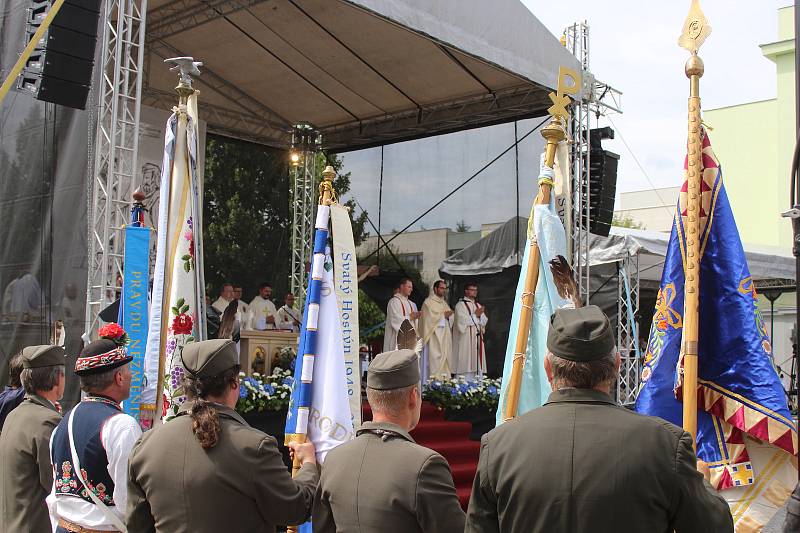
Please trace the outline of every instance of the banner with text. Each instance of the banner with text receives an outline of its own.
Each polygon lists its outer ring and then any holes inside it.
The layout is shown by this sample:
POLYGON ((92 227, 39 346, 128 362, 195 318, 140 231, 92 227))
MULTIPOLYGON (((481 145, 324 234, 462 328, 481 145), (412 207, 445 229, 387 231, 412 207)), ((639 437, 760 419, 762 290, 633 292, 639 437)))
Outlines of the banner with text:
POLYGON ((150 228, 127 226, 125 231, 124 272, 122 304, 122 326, 128 334, 130 341, 128 348, 129 355, 133 357, 130 366, 132 373, 130 396, 123 404, 125 412, 138 420, 144 379, 144 356, 148 332, 148 300, 150 228))
POLYGON ((343 343, 346 381, 350 408, 354 428, 357 430, 361 424, 361 378, 359 352, 359 331, 358 282, 356 256, 351 223, 347 207, 333 204, 330 211, 332 225, 335 269, 334 269, 336 294, 339 307, 343 343))

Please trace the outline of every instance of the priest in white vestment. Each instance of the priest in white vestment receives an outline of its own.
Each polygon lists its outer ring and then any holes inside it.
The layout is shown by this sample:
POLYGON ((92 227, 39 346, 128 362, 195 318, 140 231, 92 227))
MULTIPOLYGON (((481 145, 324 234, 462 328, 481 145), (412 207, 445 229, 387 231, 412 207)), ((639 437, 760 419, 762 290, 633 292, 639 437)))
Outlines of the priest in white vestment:
POLYGON ((476 301, 478 289, 476 284, 470 283, 465 287, 464 296, 455 304, 455 321, 452 335, 453 339, 453 347, 451 365, 453 373, 464 376, 467 380, 471 380, 478 376, 482 376, 486 371, 486 365, 484 341, 485 328, 488 322, 488 318, 484 307, 476 301))
POLYGON ((216 301, 212 303, 212 307, 221 315, 223 314, 225 310, 228 306, 230 302, 234 299, 233 288, 232 284, 228 283, 224 283, 219 297, 216 301))
POLYGON ((274 304, 270 299, 272 292, 271 284, 263 283, 259 286, 259 293, 250 303, 248 307, 248 312, 247 329, 258 330, 272 330, 276 329, 276 320, 277 310, 274 304))
POLYGON ((452 340, 453 312, 444 298, 446 289, 445 281, 439 280, 433 285, 433 293, 423 302, 420 320, 420 334, 423 340, 428 367, 426 374, 432 379, 447 379, 451 377, 450 359, 453 345, 452 340))
POLYGON ((408 319, 411 323, 417 330, 417 320, 420 314, 415 304, 408 299, 413 290, 413 282, 407 278, 403 278, 400 283, 398 290, 389 301, 387 309, 383 352, 389 352, 397 349, 397 335, 403 320, 408 319))
POLYGON ((294 308, 295 298, 292 293, 288 293, 285 297, 285 302, 283 306, 277 310, 276 321, 276 328, 283 330, 290 330, 295 332, 299 332, 302 318, 299 311, 294 308))

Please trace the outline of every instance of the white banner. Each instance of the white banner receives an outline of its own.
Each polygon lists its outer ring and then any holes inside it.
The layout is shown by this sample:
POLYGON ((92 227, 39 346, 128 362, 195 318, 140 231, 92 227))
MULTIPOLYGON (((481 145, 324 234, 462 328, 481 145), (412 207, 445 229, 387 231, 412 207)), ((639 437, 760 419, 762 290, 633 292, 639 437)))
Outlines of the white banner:
MULTIPOLYGON (((197 138, 194 118, 185 113, 172 114, 167 124, 160 193, 157 253, 147 345, 145 355, 145 374, 148 382, 142 394, 143 408, 155 409, 154 419, 172 418, 185 399, 182 385, 183 371, 179 356, 185 344, 202 338, 204 330, 204 318, 202 275, 202 256, 198 253, 199 219, 199 186, 196 173, 197 138), (160 391, 158 386, 160 377, 164 379, 160 391)), ((188 105, 190 111, 196 104, 194 94, 188 105)))
POLYGON ((361 426, 361 379, 359 353, 359 331, 358 282, 356 256, 351 224, 347 208, 334 203, 331 209, 335 270, 335 284, 343 342, 346 382, 353 425, 356 430, 361 426))
POLYGON ((314 357, 312 387, 312 403, 308 413, 307 435, 309 440, 315 444, 318 462, 323 462, 327 452, 354 437, 354 430, 351 419, 345 382, 345 361, 341 354, 343 345, 341 330, 338 321, 338 310, 336 293, 333 289, 334 280, 331 270, 331 259, 326 257, 326 266, 323 270, 320 301, 319 330, 317 341, 317 353, 314 357))

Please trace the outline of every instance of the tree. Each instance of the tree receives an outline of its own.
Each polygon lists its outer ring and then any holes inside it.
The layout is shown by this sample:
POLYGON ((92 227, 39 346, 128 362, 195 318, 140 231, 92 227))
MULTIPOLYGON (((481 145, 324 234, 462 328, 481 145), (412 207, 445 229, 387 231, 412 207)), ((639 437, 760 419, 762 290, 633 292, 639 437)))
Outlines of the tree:
POLYGON ((204 262, 206 279, 214 295, 224 282, 240 283, 251 295, 261 281, 272 282, 276 296, 287 291, 290 264, 289 233, 290 227, 288 163, 285 151, 216 136, 209 134, 206 149, 204 195, 204 262))
POLYGON ((612 226, 622 227, 626 228, 635 229, 646 229, 644 224, 636 221, 629 215, 621 215, 614 213, 612 220, 612 226))
MULTIPOLYGON (((206 146, 204 197, 204 256, 206 280, 211 289, 211 295, 215 295, 224 282, 234 282, 242 285, 248 296, 253 294, 261 281, 272 282, 274 295, 279 298, 288 291, 291 247, 290 237, 292 218, 289 195, 290 185, 288 155, 286 151, 209 134, 206 146)), ((343 164, 340 157, 317 154, 315 174, 319 176, 327 163, 337 171, 334 187, 340 199, 350 191, 350 173, 342 171, 343 164)), ((342 203, 349 208, 356 247, 365 237, 366 212, 355 215, 355 201, 350 199, 342 203)))
POLYGON ((466 220, 461 219, 463 220, 458 221, 456 226, 456 230, 455 231, 459 233, 469 232, 471 228, 471 226, 467 225, 465 221, 466 220))

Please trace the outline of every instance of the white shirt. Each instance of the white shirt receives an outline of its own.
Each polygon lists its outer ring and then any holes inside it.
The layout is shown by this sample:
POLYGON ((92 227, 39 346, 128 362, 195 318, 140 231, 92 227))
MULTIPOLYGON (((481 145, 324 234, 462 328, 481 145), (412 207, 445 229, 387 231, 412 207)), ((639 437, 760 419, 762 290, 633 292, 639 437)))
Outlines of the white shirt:
POLYGON ((276 327, 279 329, 284 329, 296 332, 300 330, 298 324, 301 320, 298 311, 285 305, 278 310, 276 318, 276 327))
POLYGON ((248 325, 247 329, 263 330, 270 329, 275 329, 276 325, 267 323, 266 320, 269 315, 275 317, 277 311, 273 302, 258 295, 253 299, 249 305, 248 321, 248 325))
MULTIPOLYGON (((108 472, 114 483, 113 498, 115 505, 109 507, 120 519, 124 524, 127 498, 128 462, 132 447, 142 433, 141 428, 134 418, 124 413, 119 413, 106 421, 101 432, 101 441, 108 457, 108 472)), ((56 495, 54 482, 51 492, 46 499, 54 532, 59 518, 90 529, 116 531, 117 527, 112 524, 103 512, 94 504, 73 496, 56 495)), ((52 443, 58 428, 56 428, 51 436, 50 445, 52 457, 52 443)), ((54 473, 54 480, 59 478, 58 473, 54 473)))
POLYGON ((224 313, 225 310, 230 303, 230 301, 220 296, 211 306, 220 313, 224 313))

